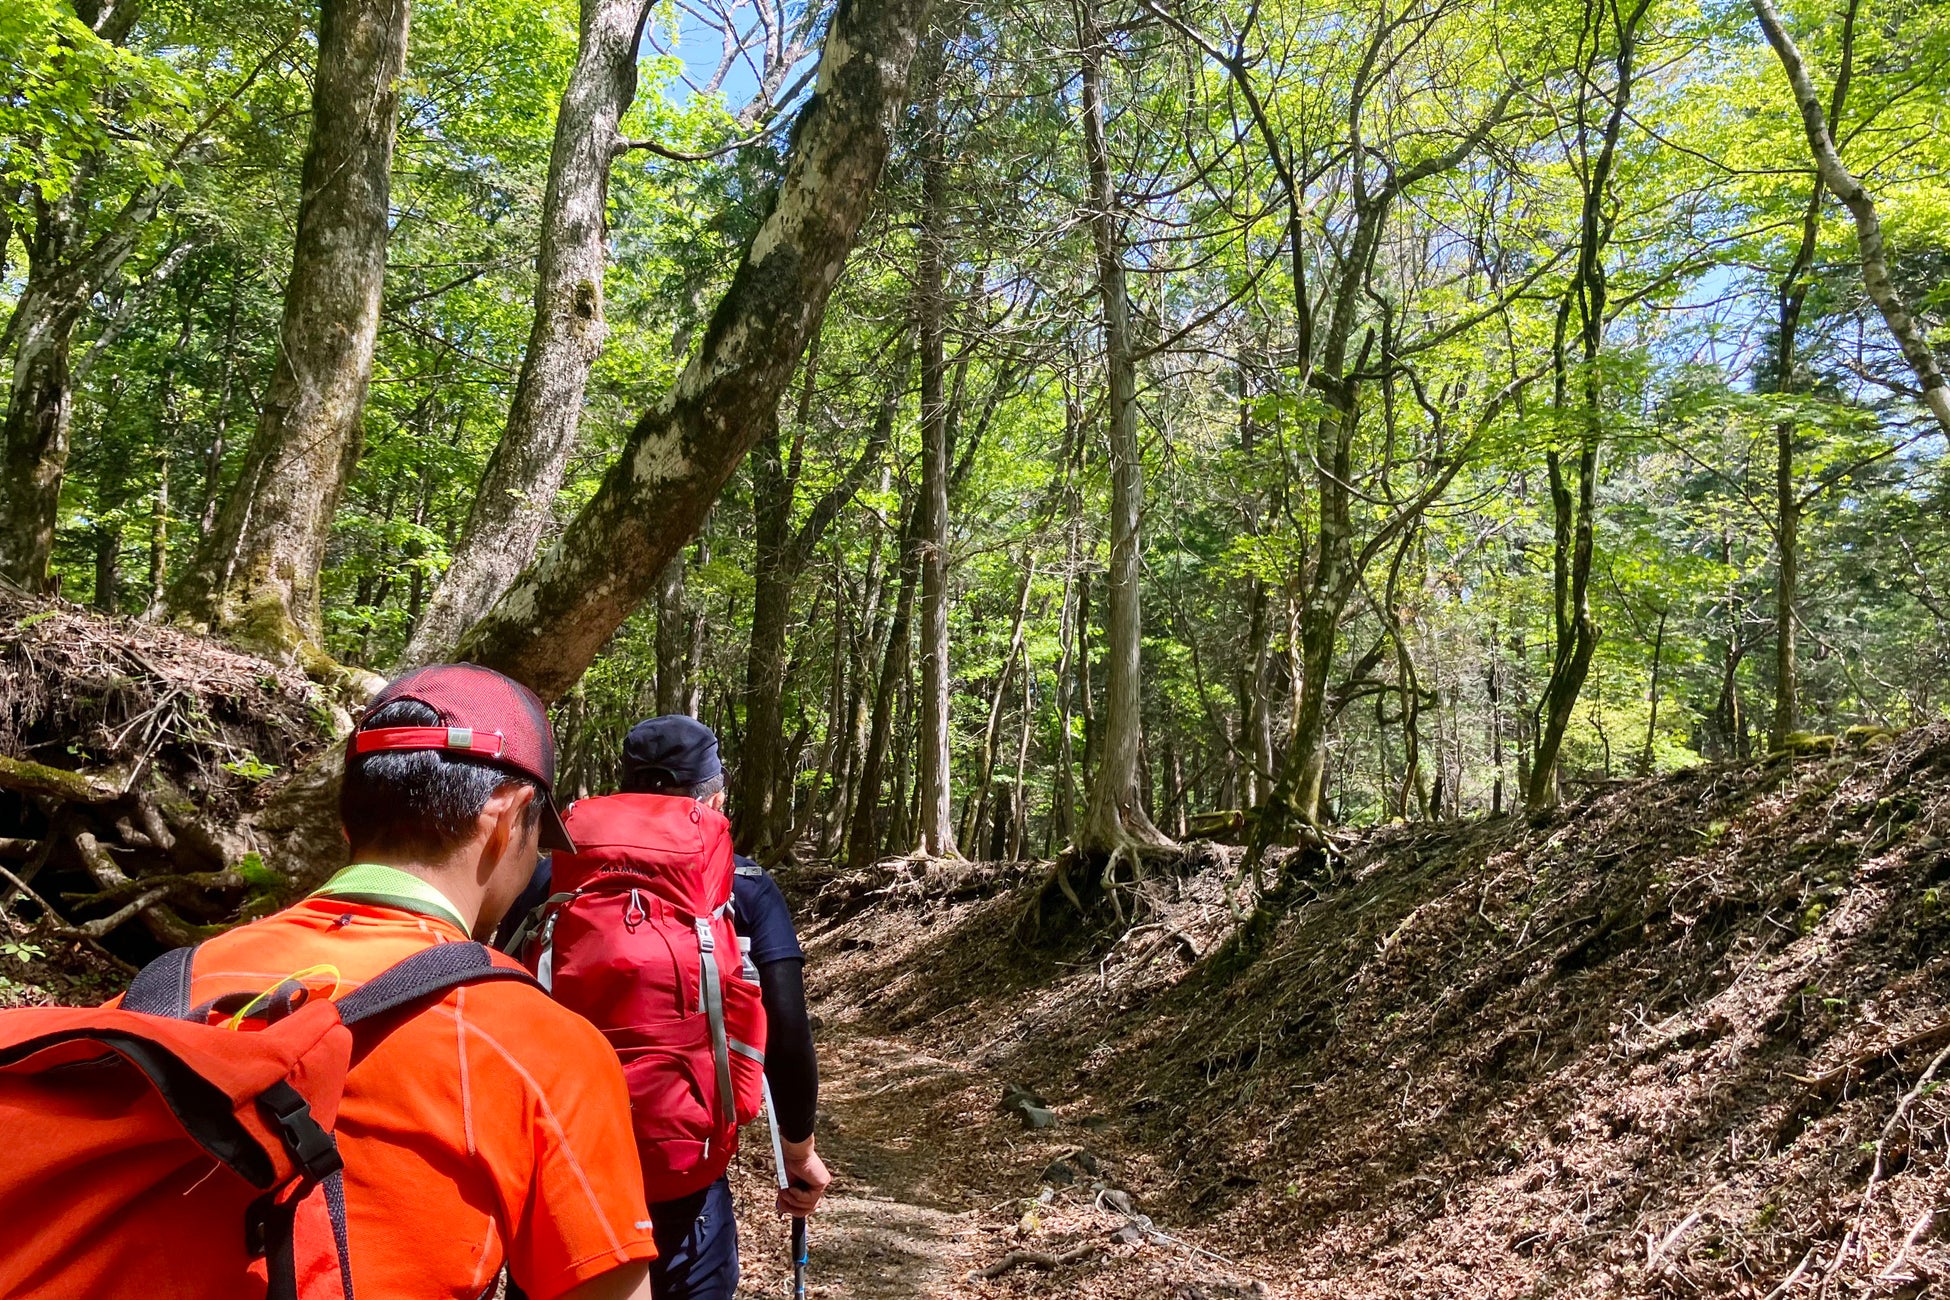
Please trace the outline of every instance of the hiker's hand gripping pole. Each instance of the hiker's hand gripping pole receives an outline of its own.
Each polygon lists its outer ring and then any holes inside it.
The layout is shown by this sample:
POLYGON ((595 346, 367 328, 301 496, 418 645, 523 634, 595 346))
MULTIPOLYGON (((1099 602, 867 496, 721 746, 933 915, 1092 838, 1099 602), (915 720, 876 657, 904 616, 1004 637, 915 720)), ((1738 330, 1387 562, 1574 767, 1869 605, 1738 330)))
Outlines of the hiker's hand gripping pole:
MULTIPOLYGON (((790 1255, 792 1266, 792 1300, 805 1300, 806 1292, 808 1254, 807 1219, 802 1216, 793 1216, 791 1223, 790 1255)), ((764 1106, 768 1122, 775 1163, 777 1185, 782 1192, 790 1188, 791 1183, 786 1166, 782 1137, 768 1079, 763 1081, 764 1106)))

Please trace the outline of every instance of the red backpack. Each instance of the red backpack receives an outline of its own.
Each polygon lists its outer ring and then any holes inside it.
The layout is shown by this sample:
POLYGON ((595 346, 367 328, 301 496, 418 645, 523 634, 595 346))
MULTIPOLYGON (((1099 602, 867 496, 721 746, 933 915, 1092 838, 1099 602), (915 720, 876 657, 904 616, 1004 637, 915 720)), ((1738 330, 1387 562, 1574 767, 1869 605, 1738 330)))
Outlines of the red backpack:
POLYGON ((577 801, 564 818, 579 851, 553 855, 554 892, 542 908, 538 938, 522 953, 559 1003, 594 1023, 617 1051, 627 1080, 647 1198, 652 1204, 700 1191, 722 1176, 737 1148, 738 1126, 757 1117, 762 1102, 765 1021, 756 972, 743 957, 731 914, 734 867, 729 824, 721 814, 691 798, 646 794, 620 794, 577 801))
POLYGON ((236 993, 194 1009, 189 1002, 193 948, 167 953, 138 974, 118 1008, 33 1008, 0 1012, 0 1287, 0 1298, 33 1296, 40 1300, 139 1294, 152 1300, 352 1300, 354 1293, 340 1157, 333 1129, 348 1070, 402 1017, 386 1013, 421 1007, 461 984, 528 976, 526 971, 473 942, 439 945, 397 964, 338 1001, 313 1000, 291 979, 256 997, 236 993), (209 1020, 249 1010, 243 1032, 209 1020))

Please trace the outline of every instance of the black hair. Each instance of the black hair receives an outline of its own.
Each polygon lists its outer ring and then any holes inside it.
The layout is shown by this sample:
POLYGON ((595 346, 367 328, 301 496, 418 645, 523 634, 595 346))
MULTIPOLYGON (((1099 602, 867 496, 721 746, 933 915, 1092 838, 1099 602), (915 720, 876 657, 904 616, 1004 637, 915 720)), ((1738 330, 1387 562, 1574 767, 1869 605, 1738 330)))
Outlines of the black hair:
MULTIPOLYGON (((507 786, 529 786, 536 794, 523 813, 528 824, 539 818, 544 788, 531 777, 479 760, 457 757, 438 750, 380 751, 348 758, 341 788, 340 815, 354 858, 372 849, 440 856, 467 840, 487 802, 507 786)), ((362 721, 362 729, 442 725, 433 708, 416 700, 398 700, 381 707, 362 721)))
POLYGON ((720 773, 699 782, 681 786, 661 785, 649 779, 647 774, 629 771, 627 767, 621 781, 621 790, 625 793, 658 794, 690 798, 702 801, 724 789, 726 784, 724 775, 720 773))

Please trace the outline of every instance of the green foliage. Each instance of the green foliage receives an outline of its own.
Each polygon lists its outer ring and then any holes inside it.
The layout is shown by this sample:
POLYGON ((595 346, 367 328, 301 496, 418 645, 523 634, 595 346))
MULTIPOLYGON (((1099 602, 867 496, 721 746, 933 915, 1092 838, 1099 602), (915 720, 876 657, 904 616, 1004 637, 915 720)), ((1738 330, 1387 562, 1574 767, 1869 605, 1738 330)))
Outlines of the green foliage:
MULTIPOLYGON (((1510 809, 1533 747, 1554 640, 1554 534, 1548 460, 1596 437, 1599 469, 1591 607, 1602 633, 1563 751, 1571 785, 1754 756, 1772 722, 1780 430, 1788 429, 1788 491, 1801 505, 1801 713, 1811 735, 1922 722, 1950 708, 1950 465, 1861 286, 1853 222, 1832 199, 1820 206, 1793 366, 1777 374, 1778 293, 1798 248, 1812 181, 1798 116, 1745 8, 1656 0, 1605 215, 1608 316, 1595 360, 1557 338, 1576 258, 1589 86, 1580 9, 1557 0, 1487 0, 1401 12, 1351 0, 1200 0, 1168 11, 1208 39, 1236 33, 1272 146, 1233 78, 1146 5, 1102 7, 1118 231, 1142 356, 1144 769, 1154 817, 1251 805, 1279 766, 1296 699, 1298 613, 1321 560, 1331 381, 1317 367, 1362 194, 1445 155, 1513 84, 1511 107, 1450 165, 1423 173, 1395 200, 1347 313, 1355 421, 1345 468, 1358 577, 1338 618, 1330 676, 1329 813, 1350 822, 1510 809), (1291 230, 1273 152, 1305 183, 1291 230), (1305 304, 1314 353, 1298 355, 1305 304)), ((975 786, 993 713, 995 789, 1023 790, 1025 852, 1057 849, 1102 739, 1109 492, 1097 260, 1079 132, 1073 9, 1027 2, 939 16, 940 67, 900 125, 879 202, 776 416, 794 531, 854 463, 891 392, 892 445, 812 554, 792 596, 783 680, 751 680, 748 658, 761 543, 751 466, 734 476, 690 553, 676 635, 689 688, 737 768, 753 691, 780 692, 792 809, 821 849, 835 846, 855 736, 877 693, 919 476, 917 366, 893 364, 913 326, 924 122, 938 122, 947 161, 947 376, 960 476, 951 503, 952 750, 959 798, 975 786), (1025 562, 1033 565, 1020 661, 1010 639, 1025 562)), ((55 562, 66 595, 136 613, 146 605, 150 532, 168 482, 165 567, 190 561, 210 503, 236 476, 272 363, 309 113, 310 7, 153 4, 121 48, 99 41, 61 0, 0 6, 2 300, 19 300, 23 253, 45 203, 82 203, 99 231, 146 185, 167 188, 123 279, 92 303, 74 351, 102 345, 79 379, 55 562), (194 246, 164 283, 142 277, 182 246, 194 246)), ((447 566, 502 428, 531 328, 536 244, 556 107, 577 47, 575 5, 435 0, 415 7, 393 191, 395 225, 361 461, 340 503, 322 584, 329 651, 346 662, 386 672, 447 566)), ((557 523, 588 502, 639 414, 666 396, 771 200, 791 138, 787 131, 702 164, 624 153, 609 184, 605 327, 557 523)), ((1898 277, 1942 344, 1950 289, 1950 9, 1870 0, 1860 12, 1839 139, 1881 206, 1898 277)), ((748 135, 739 74, 712 86, 689 10, 655 10, 624 135, 702 151, 748 135)), ((659 613, 646 605, 556 711, 570 789, 612 786, 619 732, 655 706, 659 613)), ((881 809, 896 828, 914 796, 916 686, 896 680, 881 809)), ((1841 33, 1820 5, 1794 0, 1786 15, 1824 87, 1839 73, 1841 33)), ((231 770, 262 781, 272 768, 247 754, 231 770)))

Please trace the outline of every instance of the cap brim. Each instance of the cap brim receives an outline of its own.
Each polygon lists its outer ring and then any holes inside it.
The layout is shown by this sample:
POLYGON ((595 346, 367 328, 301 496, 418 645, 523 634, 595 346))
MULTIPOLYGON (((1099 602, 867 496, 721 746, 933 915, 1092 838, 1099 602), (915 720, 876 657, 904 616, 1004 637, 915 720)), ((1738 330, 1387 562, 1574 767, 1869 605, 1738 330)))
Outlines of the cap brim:
POLYGON ((565 826, 549 792, 544 790, 541 796, 542 802, 539 832, 539 847, 544 850, 576 853, 577 849, 565 826))

